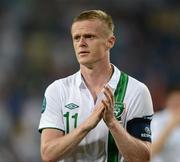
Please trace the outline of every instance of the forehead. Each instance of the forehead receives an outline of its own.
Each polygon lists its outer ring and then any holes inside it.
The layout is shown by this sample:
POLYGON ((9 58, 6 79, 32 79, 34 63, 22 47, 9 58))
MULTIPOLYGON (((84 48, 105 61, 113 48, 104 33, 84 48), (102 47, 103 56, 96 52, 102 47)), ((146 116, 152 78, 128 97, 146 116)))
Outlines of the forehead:
POLYGON ((72 34, 76 34, 85 32, 88 33, 93 33, 98 32, 103 30, 99 30, 105 27, 104 23, 102 21, 98 20, 81 20, 83 21, 78 21, 73 23, 71 30, 72 34))

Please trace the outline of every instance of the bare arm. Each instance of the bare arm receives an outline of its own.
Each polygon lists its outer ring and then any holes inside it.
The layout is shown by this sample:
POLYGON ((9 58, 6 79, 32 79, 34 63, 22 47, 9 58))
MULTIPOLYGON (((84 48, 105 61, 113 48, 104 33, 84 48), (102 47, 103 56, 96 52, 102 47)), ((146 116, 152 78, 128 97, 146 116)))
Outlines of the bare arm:
POLYGON ((130 135, 116 119, 113 112, 114 106, 114 100, 113 95, 109 87, 107 86, 105 89, 104 93, 107 99, 102 101, 105 107, 103 118, 111 133, 115 141, 119 151, 123 156, 127 162, 148 162, 150 159, 150 152, 151 154, 150 148, 151 144, 148 142, 143 141, 133 137, 133 136, 130 135))
POLYGON ((114 119, 108 126, 113 137, 115 141, 119 151, 123 156, 125 160, 125 161, 130 162, 148 162, 150 159, 150 145, 152 145, 148 142, 142 141, 136 138, 135 138, 128 133, 116 119, 114 119))
POLYGON ((41 140, 41 155, 44 162, 54 162, 58 160, 62 159, 72 152, 81 141, 88 133, 91 130, 95 127, 102 118, 102 113, 104 109, 103 105, 101 102, 94 110, 92 114, 86 119, 84 123, 83 123, 78 127, 68 134, 66 135, 61 131, 60 131, 53 129, 46 129, 42 131, 41 140))

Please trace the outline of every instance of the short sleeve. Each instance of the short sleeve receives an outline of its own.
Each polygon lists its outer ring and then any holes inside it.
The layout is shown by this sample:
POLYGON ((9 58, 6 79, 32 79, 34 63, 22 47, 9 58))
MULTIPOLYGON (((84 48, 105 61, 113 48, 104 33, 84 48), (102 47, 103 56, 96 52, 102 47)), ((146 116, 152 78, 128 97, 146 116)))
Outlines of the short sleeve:
POLYGON ((63 117, 61 101, 62 101, 61 89, 59 85, 57 85, 57 80, 50 85, 48 87, 45 92, 45 93, 42 105, 42 112, 39 125, 39 130, 41 133, 43 129, 47 128, 58 129, 64 131, 64 128, 63 117))
MULTIPOLYGON (((144 116, 149 116, 153 114, 153 106, 151 96, 149 91, 146 85, 142 83, 139 83, 139 85, 135 87, 135 86, 130 88, 129 93, 128 91, 130 98, 129 96, 128 103, 127 102, 128 109, 127 120, 130 120, 134 118, 140 118, 144 116)), ((132 85, 130 86, 133 86, 133 82, 132 85)))
POLYGON ((139 83, 139 86, 135 87, 134 90, 135 91, 130 101, 131 101, 129 104, 129 108, 127 118, 127 123, 126 128, 127 126, 127 131, 133 136, 142 140, 151 142, 151 130, 150 126, 153 114, 153 108, 151 96, 147 86, 142 83, 139 83))

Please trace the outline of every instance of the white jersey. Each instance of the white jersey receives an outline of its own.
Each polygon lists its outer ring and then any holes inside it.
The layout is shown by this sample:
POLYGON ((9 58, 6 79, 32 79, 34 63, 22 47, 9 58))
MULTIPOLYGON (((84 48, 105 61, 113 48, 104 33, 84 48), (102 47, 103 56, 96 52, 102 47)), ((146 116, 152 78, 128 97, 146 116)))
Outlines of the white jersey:
MULTIPOLYGON (((154 157, 151 162, 180 162, 180 139, 179 141, 180 133, 180 126, 176 128, 172 131, 172 132, 164 145, 164 146, 161 152, 154 157)), ((156 141, 159 137, 161 134, 162 130, 164 130, 166 125, 168 124, 168 121, 170 117, 170 111, 169 113, 167 109, 164 110, 159 112, 154 115, 151 126, 152 128, 152 142, 156 141)))
MULTIPOLYGON (((102 92, 98 95, 96 104, 91 94, 82 78, 80 71, 70 76, 59 80, 58 80, 51 84, 46 90, 43 105, 42 115, 40 121, 39 130, 41 131, 46 128, 52 128, 61 130, 66 133, 70 132, 84 122, 88 116, 92 113, 94 107, 104 96, 102 92)), ((145 140, 150 137, 150 125, 148 117, 152 115, 153 111, 151 97, 148 88, 144 84, 129 76, 128 79, 127 86, 123 100, 125 107, 121 113, 121 121, 126 129, 129 120, 130 126, 128 129, 131 134, 138 138, 138 133, 140 133, 139 138, 145 140), (148 120, 148 125, 146 121, 146 126, 138 125, 139 130, 137 129, 133 130, 139 122, 134 122, 137 124, 133 125, 132 124, 133 119, 141 119, 148 120)), ((75 151, 69 156, 60 162, 111 162, 114 155, 108 152, 113 150, 109 137, 109 131, 106 125, 102 119, 96 127, 87 134, 77 147, 75 151)), ((118 81, 123 72, 119 71, 114 65, 114 72, 108 84, 112 89, 114 93, 118 87, 118 81)), ((122 160, 120 155, 116 161, 122 160)))

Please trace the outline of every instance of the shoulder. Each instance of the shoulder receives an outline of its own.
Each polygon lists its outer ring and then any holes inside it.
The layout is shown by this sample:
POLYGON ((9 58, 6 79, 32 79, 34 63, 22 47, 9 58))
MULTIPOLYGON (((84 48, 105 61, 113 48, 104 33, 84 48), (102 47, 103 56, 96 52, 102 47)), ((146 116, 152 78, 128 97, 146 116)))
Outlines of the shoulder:
POLYGON ((66 77, 56 80, 47 87, 52 87, 57 86, 55 87, 62 86, 68 87, 74 83, 75 84, 77 80, 78 73, 79 72, 75 73, 66 77))
POLYGON ((150 92, 148 88, 145 84, 130 76, 129 75, 129 80, 127 90, 127 98, 129 98, 133 103, 134 105, 135 103, 143 106, 144 107, 148 106, 146 105, 151 105, 152 107, 152 101, 150 92))
POLYGON ((129 110, 130 110, 129 113, 130 114, 129 118, 133 118, 135 116, 139 117, 142 116, 152 115, 153 113, 153 107, 152 100, 149 89, 148 88, 145 84, 130 76, 129 77, 128 85, 125 97, 125 101, 129 110))
POLYGON ((124 74, 128 76, 128 81, 126 90, 126 94, 125 96, 129 98, 130 97, 135 98, 135 96, 140 96, 140 95, 144 96, 145 94, 150 95, 150 93, 148 87, 142 82, 138 80, 131 76, 127 73, 118 69, 118 68, 114 66, 115 68, 116 78, 118 78, 122 76, 122 74, 124 74))
POLYGON ((46 93, 52 93, 60 91, 65 91, 71 86, 75 85, 77 81, 77 77, 78 73, 79 72, 75 73, 64 78, 63 78, 56 80, 49 85, 46 89, 46 93))
POLYGON ((144 94, 149 93, 149 90, 147 86, 142 82, 130 76, 129 75, 128 88, 127 86, 128 89, 127 90, 132 93, 134 94, 138 94, 136 95, 140 94, 144 94))

